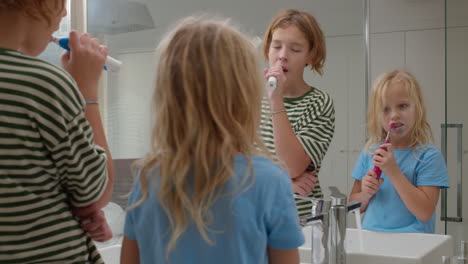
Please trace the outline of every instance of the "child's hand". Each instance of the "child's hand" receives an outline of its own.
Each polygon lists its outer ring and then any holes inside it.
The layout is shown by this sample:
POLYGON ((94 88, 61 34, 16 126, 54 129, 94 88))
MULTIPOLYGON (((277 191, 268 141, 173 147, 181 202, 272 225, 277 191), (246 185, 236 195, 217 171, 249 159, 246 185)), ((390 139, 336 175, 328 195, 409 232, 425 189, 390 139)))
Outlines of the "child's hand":
POLYGON ((279 98, 282 100, 284 92, 285 87, 284 83, 286 82, 286 75, 284 74, 282 66, 279 63, 269 68, 264 69, 264 74, 267 80, 268 80, 269 77, 275 77, 277 81, 277 86, 275 90, 271 91, 269 91, 269 95, 270 99, 273 98, 279 98))
POLYGON ((107 47, 101 45, 97 39, 90 37, 87 33, 80 35, 75 31, 71 31, 69 38, 69 45, 71 52, 64 53, 61 58, 63 67, 72 75, 84 97, 88 99, 97 99, 97 92, 98 82, 102 72, 108 52, 107 47))
POLYGON ((365 176, 364 175, 361 181, 361 191, 369 196, 368 198, 372 197, 379 190, 381 185, 384 181, 384 179, 383 178, 377 179, 377 176, 373 169, 370 169, 365 176))
POLYGON ((104 242, 109 240, 113 237, 112 231, 109 226, 102 210, 99 210, 88 216, 86 218, 80 219, 82 228, 90 235, 93 240, 100 242, 104 242))
POLYGON ((379 167, 386 175, 390 177, 395 174, 399 172, 399 168, 395 159, 391 143, 386 143, 380 146, 382 147, 375 151, 375 155, 373 156, 373 160, 372 164, 379 167), (386 150, 381 148, 383 147, 387 149, 386 150))
POLYGON ((294 193, 296 193, 303 196, 308 195, 314 189, 316 184, 318 180, 316 176, 316 171, 311 171, 313 172, 305 172, 300 176, 292 180, 294 193))

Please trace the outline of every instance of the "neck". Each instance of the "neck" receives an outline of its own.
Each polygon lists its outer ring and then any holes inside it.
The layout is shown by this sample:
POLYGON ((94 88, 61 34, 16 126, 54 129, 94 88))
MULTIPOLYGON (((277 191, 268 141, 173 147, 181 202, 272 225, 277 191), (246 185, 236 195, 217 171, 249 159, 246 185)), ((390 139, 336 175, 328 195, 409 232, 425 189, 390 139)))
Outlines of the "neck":
POLYGON ((409 138, 394 138, 396 139, 391 138, 390 141, 390 142, 392 145, 393 149, 406 149, 414 147, 414 146, 409 138))
POLYGON ((299 97, 310 91, 311 88, 310 87, 303 79, 298 80, 300 81, 294 82, 288 82, 286 85, 285 94, 284 92, 284 97, 295 98, 295 97, 299 97))
POLYGON ((24 42, 26 30, 25 31, 24 23, 21 22, 25 20, 20 18, 21 14, 17 11, 0 11, 0 36, 9 36, 0 38, 0 48, 5 48, 15 50, 21 50, 22 44, 24 42))

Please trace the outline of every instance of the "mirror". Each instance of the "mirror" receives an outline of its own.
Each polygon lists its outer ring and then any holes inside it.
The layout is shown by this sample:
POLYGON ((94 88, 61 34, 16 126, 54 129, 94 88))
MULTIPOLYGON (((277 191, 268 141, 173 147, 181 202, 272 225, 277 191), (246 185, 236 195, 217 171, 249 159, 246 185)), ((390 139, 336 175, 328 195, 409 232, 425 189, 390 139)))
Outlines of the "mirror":
POLYGON ((155 70, 154 50, 159 40, 169 27, 185 16, 204 13, 215 14, 230 18, 247 33, 261 38, 272 18, 280 9, 291 8, 309 11, 318 20, 326 37, 327 57, 323 77, 306 71, 306 82, 330 94, 334 101, 336 114, 336 123, 335 134, 324 161, 319 175, 323 190, 328 190, 327 186, 334 185, 344 192, 349 191, 352 183, 348 176, 356 161, 365 139, 365 68, 364 23, 364 1, 360 0, 292 0, 287 2, 274 0, 249 1, 245 0, 234 1, 224 0, 195 0, 191 1, 171 0, 156 1, 152 0, 88 0, 88 31, 96 35, 109 46, 110 55, 122 61, 123 66, 119 75, 108 74, 103 86, 105 96, 101 99, 105 105, 103 116, 105 120, 110 147, 114 159, 129 159, 142 158, 148 149, 150 134, 150 101, 155 70))

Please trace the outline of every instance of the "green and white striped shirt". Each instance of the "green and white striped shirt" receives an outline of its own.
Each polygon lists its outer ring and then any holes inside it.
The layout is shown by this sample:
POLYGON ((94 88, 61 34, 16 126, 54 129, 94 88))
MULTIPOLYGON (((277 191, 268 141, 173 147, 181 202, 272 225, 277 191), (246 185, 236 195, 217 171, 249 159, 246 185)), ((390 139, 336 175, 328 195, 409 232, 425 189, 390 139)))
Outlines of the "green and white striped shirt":
POLYGON ((107 184, 106 156, 103 149, 95 145, 92 130, 84 115, 85 102, 72 77, 61 69, 39 59, 25 55, 15 50, 0 49, 0 263, 102 263, 100 256, 88 234, 81 229, 78 221, 71 213, 70 206, 82 207, 89 205, 98 200, 103 193, 107 184))
MULTIPOLYGON (((293 98, 283 98, 289 121, 296 135, 308 156, 311 158, 311 162, 306 171, 311 171, 316 170, 318 175, 322 161, 330 144, 333 137, 335 125, 334 106, 331 97, 326 93, 315 88, 313 88, 301 97, 293 98)), ((270 111, 269 101, 265 98, 262 105, 262 113, 261 134, 263 139, 271 154, 276 157, 273 134, 273 126, 270 111)), ((296 203, 300 215, 306 214, 311 207, 310 202, 302 201, 297 200, 296 203)), ((308 196, 318 198, 323 197, 318 181, 316 187, 308 196)))

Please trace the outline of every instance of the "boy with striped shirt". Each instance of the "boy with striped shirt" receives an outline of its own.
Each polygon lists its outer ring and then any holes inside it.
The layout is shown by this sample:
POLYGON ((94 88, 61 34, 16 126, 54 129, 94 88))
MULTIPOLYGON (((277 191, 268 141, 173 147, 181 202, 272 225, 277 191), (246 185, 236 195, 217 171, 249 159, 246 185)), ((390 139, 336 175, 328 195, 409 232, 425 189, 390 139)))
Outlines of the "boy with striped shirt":
POLYGON ((79 36, 75 31, 70 34, 70 46, 73 52, 62 55, 62 63, 67 72, 35 57, 43 51, 51 39, 52 33, 58 29, 61 18, 66 15, 65 0, 1 0, 0 5, 0 34, 5 37, 0 38, 0 263, 103 263, 91 239, 102 240, 108 239, 111 234, 100 209, 109 201, 112 191, 113 176, 112 163, 97 104, 87 105, 85 99, 96 100, 98 83, 108 50, 86 34, 79 36), (83 230, 82 224, 90 233, 83 230))

